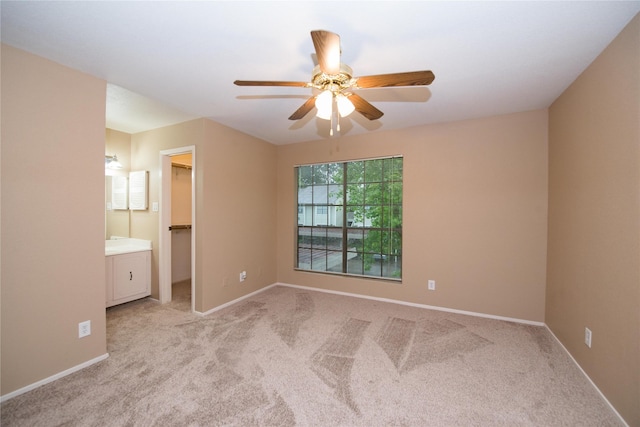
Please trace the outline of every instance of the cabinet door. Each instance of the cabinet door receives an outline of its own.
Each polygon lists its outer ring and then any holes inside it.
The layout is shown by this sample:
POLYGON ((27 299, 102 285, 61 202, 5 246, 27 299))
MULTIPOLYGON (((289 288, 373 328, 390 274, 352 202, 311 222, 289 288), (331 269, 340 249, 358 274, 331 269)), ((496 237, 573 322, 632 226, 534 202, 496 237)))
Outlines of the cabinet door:
POLYGON ((148 261, 148 252, 139 252, 115 257, 114 261, 114 282, 113 297, 116 301, 120 299, 125 298, 139 294, 144 294, 149 292, 148 261))
POLYGON ((110 256, 106 256, 105 258, 106 272, 105 278, 106 284, 106 303, 108 307, 113 299, 113 258, 115 257, 110 256))

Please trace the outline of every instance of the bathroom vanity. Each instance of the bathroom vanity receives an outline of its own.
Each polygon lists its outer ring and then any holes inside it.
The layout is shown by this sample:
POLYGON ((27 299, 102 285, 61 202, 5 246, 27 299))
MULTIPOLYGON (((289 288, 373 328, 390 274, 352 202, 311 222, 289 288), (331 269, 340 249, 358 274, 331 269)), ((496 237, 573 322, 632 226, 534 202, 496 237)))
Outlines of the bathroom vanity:
POLYGON ((111 240, 105 240, 106 282, 106 306, 109 307, 149 296, 151 287, 151 241, 130 238, 111 240))

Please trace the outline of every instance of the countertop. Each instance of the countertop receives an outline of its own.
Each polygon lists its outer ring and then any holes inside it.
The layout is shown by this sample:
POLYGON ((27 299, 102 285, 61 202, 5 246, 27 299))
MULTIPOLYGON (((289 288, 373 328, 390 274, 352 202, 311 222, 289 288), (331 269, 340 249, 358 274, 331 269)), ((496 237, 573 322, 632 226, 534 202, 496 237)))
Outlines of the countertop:
POLYGON ((121 238, 123 239, 109 240, 105 240, 105 256, 109 256, 130 253, 152 250, 152 242, 149 240, 130 238, 121 238))

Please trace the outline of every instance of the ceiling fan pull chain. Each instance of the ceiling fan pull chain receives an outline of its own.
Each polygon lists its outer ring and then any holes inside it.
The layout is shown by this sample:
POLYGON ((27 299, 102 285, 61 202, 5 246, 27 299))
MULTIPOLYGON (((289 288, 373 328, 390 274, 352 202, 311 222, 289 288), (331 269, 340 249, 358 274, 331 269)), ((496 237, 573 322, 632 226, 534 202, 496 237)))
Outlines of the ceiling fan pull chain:
POLYGON ((332 110, 330 118, 330 136, 334 136, 334 128, 335 126, 335 131, 339 133, 340 131, 340 122, 339 124, 340 117, 337 106, 335 100, 335 95, 332 104, 332 110))

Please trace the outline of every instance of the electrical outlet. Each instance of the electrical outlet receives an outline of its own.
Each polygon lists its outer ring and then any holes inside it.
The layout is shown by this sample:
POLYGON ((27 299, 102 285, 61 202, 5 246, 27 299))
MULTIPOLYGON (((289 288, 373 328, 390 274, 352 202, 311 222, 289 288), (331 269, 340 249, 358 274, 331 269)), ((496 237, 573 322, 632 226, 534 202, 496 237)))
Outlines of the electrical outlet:
POLYGON ((91 335, 91 322, 92 321, 89 320, 82 322, 81 321, 78 325, 78 332, 79 336, 77 337, 82 338, 91 335))
POLYGON ((591 348, 592 340, 592 332, 589 328, 585 328, 585 344, 590 348, 591 348))
POLYGON ((239 276, 239 281, 241 282, 245 281, 247 277, 247 273, 246 271, 242 271, 239 276))
POLYGON ((436 285, 435 280, 428 280, 428 290, 434 290, 436 289, 436 285))

